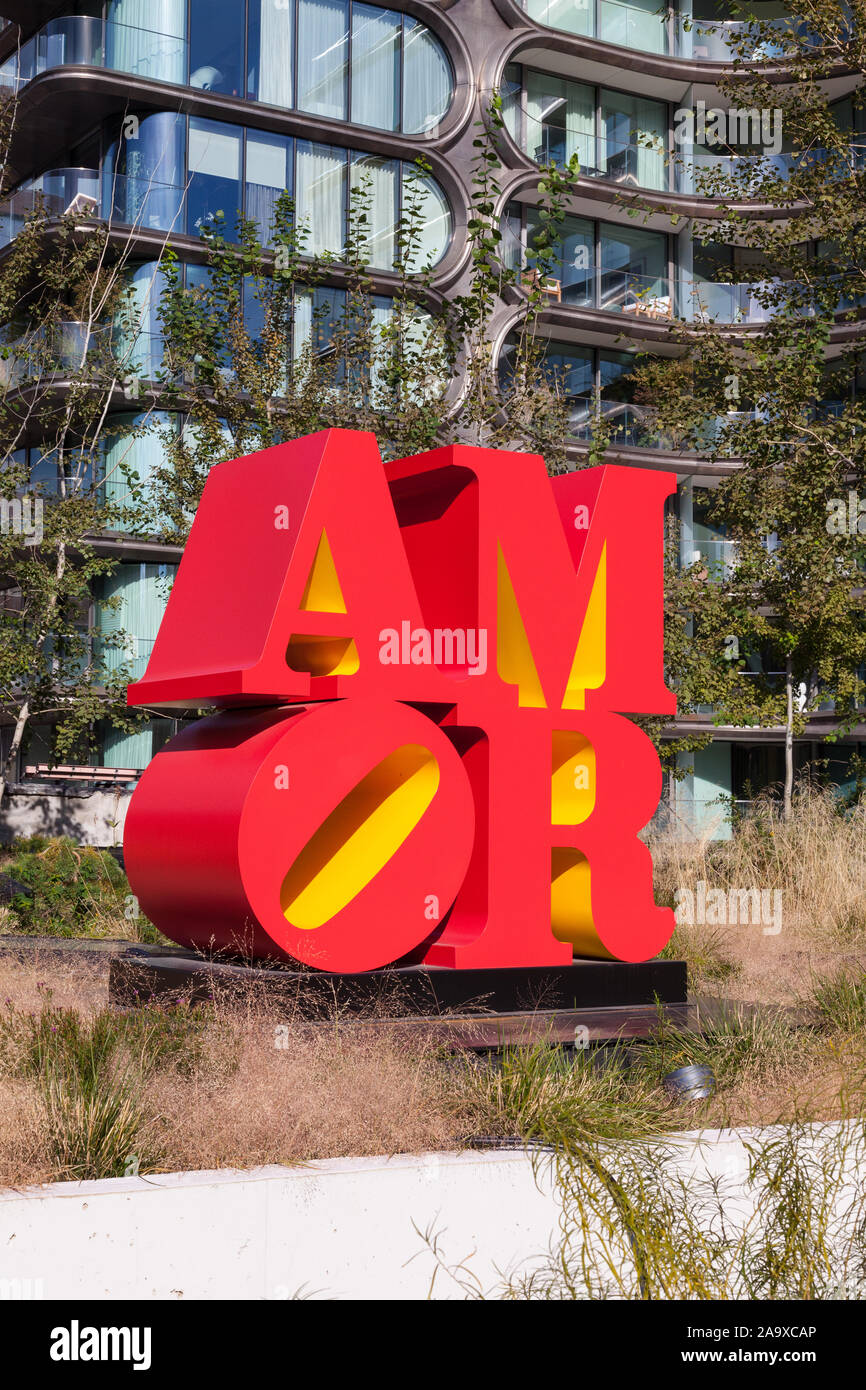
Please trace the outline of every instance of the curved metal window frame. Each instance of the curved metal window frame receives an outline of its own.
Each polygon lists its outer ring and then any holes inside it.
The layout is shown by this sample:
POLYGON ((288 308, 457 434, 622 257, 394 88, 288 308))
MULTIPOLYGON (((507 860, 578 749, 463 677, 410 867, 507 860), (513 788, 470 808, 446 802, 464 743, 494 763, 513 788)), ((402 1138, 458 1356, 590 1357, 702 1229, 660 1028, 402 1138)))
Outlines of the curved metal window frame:
MULTIPOLYGON (((196 120, 226 127, 226 134, 240 134, 241 140, 238 186, 242 203, 238 211, 247 217, 247 139, 276 134, 257 127, 245 126, 235 122, 219 122, 210 117, 187 116, 173 111, 143 111, 139 113, 127 113, 119 119, 120 129, 112 135, 110 122, 104 129, 100 171, 103 213, 114 184, 106 186, 106 173, 114 179, 128 176, 112 174, 125 125, 132 115, 138 115, 138 131, 148 118, 167 115, 183 122, 184 149, 183 153, 184 185, 177 189, 181 211, 179 222, 172 228, 157 228, 192 236, 197 234, 188 230, 187 213, 187 196, 192 176, 189 167, 190 122, 196 120)), ((358 148, 356 144, 340 145, 329 142, 315 142, 342 155, 346 166, 345 192, 343 206, 344 245, 349 233, 349 205, 348 200, 353 164, 366 157, 383 160, 398 167, 398 174, 395 205, 395 227, 403 216, 405 175, 413 169, 413 164, 409 161, 358 148)), ((439 255, 429 268, 433 270, 442 263, 452 246, 455 233, 455 218, 450 199, 439 181, 430 173, 422 176, 434 189, 447 213, 448 225, 439 255)), ((289 146, 291 184, 287 191, 296 197, 297 181, 297 149, 299 143, 310 143, 299 136, 282 136, 289 146)), ((393 265, 383 266, 371 264, 370 269, 375 272, 394 272, 393 265)), ((409 273, 422 273, 425 267, 420 267, 409 273)), ((225 233, 230 241, 229 229, 226 225, 225 233)))

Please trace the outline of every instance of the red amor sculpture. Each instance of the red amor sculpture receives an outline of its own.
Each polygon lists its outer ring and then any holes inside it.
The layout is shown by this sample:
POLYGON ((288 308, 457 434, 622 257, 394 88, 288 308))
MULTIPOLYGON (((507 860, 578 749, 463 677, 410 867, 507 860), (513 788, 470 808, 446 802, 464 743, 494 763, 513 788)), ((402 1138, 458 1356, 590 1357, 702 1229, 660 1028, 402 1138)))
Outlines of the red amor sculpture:
POLYGON ((373 434, 331 430, 216 466, 207 482, 146 674, 129 692, 129 702, 163 709, 211 707, 216 713, 189 726, 153 758, 132 798, 125 829, 125 862, 142 910, 164 933, 185 946, 242 950, 256 957, 293 958, 321 970, 362 972, 401 960, 459 968, 551 965, 579 955, 640 961, 656 955, 673 931, 673 912, 654 906, 650 852, 637 836, 658 804, 662 776, 653 744, 626 714, 674 714, 676 697, 664 685, 662 651, 662 516, 675 476, 606 465, 549 480, 540 456, 455 446, 384 465, 373 434))

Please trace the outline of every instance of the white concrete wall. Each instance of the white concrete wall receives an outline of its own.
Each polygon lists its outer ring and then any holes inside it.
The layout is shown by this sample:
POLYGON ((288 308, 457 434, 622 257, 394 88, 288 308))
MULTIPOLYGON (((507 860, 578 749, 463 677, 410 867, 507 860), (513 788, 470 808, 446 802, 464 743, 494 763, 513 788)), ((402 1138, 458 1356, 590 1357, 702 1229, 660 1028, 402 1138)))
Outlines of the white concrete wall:
POLYGON ((0 1280, 40 1289, 45 1299, 286 1299, 301 1296, 395 1300, 427 1298, 433 1279, 435 1297, 463 1298, 459 1284, 436 1273, 436 1261, 425 1244, 423 1232, 435 1232, 448 1265, 464 1262, 486 1289, 530 1256, 545 1252, 554 1236, 558 1209, 548 1181, 540 1191, 524 1154, 498 1153, 488 1155, 444 1153, 384 1158, 320 1161, 301 1168, 268 1167, 246 1172, 222 1171, 50 1185, 40 1189, 0 1193, 0 1280))
MULTIPOLYGON (((523 1152, 471 1152, 317 1161, 301 1167, 171 1174, 0 1191, 0 1298, 15 1288, 50 1299, 284 1299, 298 1296, 394 1300, 465 1297, 461 1284, 440 1269, 424 1235, 435 1238, 445 1266, 462 1266, 464 1275, 483 1291, 496 1290, 504 1276, 531 1269, 557 1241, 561 1211, 547 1156, 539 1155, 535 1166, 523 1152)), ((707 1131, 675 1140, 673 1161, 680 1176, 719 1180, 732 1213, 747 1214, 751 1204, 744 1191, 748 1168, 747 1143, 755 1131, 707 1131)))
POLYGON ((79 844, 105 848, 122 845, 123 827, 131 793, 124 789, 95 791, 86 796, 65 795, 60 791, 37 792, 12 788, 0 816, 0 841, 7 843, 14 838, 35 835, 56 836, 67 835, 79 844))

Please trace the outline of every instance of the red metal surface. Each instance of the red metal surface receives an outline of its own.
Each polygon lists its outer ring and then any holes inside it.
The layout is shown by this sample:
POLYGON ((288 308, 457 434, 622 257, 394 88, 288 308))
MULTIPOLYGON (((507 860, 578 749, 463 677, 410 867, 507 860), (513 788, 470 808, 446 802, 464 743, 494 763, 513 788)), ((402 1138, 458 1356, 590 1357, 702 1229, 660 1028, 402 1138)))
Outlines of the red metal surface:
POLYGON ((673 714, 676 699, 664 685, 662 655, 662 513, 674 475, 607 466, 549 479, 539 456, 454 446, 383 466, 373 435, 334 429, 217 466, 208 480, 146 674, 129 692, 130 703, 166 708, 210 706, 219 712, 189 728, 156 755, 133 796, 125 828, 126 871, 143 910, 169 937, 183 944, 294 958, 323 970, 367 970, 404 958, 457 968, 554 964, 578 953, 639 961, 656 955, 673 930, 673 913, 654 905, 650 853, 636 837, 657 806, 662 778, 653 745, 625 714, 673 714), (559 940, 551 925, 551 861, 586 870, 587 903, 575 902, 575 931, 559 940), (551 791, 555 747, 573 745, 591 768, 591 782, 568 824, 551 791), (474 634, 474 661, 454 643, 427 661, 424 633, 474 634), (385 860, 344 904, 339 891, 362 859, 385 860), (412 756, 405 771, 393 759, 402 748, 430 755, 412 801, 412 756), (292 919, 314 899, 319 916, 331 893, 336 910, 313 926, 292 919), (426 805, 421 793, 435 762, 435 793, 426 805), (389 785, 376 785, 379 767, 391 768, 389 785))

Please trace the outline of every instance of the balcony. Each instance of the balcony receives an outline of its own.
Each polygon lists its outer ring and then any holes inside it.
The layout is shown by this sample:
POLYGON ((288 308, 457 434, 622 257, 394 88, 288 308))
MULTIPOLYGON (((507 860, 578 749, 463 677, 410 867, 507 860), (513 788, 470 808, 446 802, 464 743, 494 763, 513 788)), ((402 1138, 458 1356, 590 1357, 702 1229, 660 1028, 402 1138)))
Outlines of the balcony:
POLYGON ((661 146, 622 140, 610 140, 585 134, 577 134, 527 115, 525 152, 538 164, 552 163, 564 168, 576 153, 581 176, 606 180, 618 184, 660 191, 666 191, 669 185, 668 158, 661 146))
POLYGON ((762 182, 769 178, 785 180, 794 175, 819 172, 829 180, 850 178, 866 169, 866 139, 861 135, 851 141, 846 154, 822 148, 774 153, 749 153, 715 152, 706 147, 697 147, 675 160, 675 183, 677 192, 702 196, 719 196, 711 186, 718 180, 736 181, 733 189, 722 187, 721 195, 751 197, 759 192, 762 182))
POLYGON ((657 13, 657 7, 643 8, 616 0, 600 0, 597 17, 595 0, 521 0, 522 7, 533 20, 546 27, 563 32, 599 39, 604 42, 646 53, 666 54, 672 51, 672 32, 666 21, 657 13))
POLYGON ((87 16, 66 16, 51 21, 0 66, 0 90, 14 93, 41 74, 55 68, 68 65, 101 68, 181 85, 186 81, 188 44, 184 38, 132 27, 87 16))
POLYGON ((84 168, 62 168, 52 170, 32 181, 0 203, 0 248, 7 246, 22 230, 27 220, 40 211, 49 217, 58 219, 70 213, 85 218, 98 214, 100 202, 100 175, 98 169, 84 168))
POLYGON ((544 275, 533 265, 531 248, 527 247, 506 218, 502 226, 502 254, 504 263, 510 270, 518 272, 518 282, 527 295, 538 288, 551 304, 626 314, 634 320, 670 321, 673 317, 674 303, 670 281, 667 276, 653 276, 633 271, 629 268, 577 264, 562 257, 550 265, 544 275))
POLYGON ((25 383, 47 378, 73 376, 86 370, 94 376, 107 363, 114 372, 113 343, 113 330, 109 327, 71 320, 65 320, 48 327, 41 327, 30 334, 26 333, 3 346, 4 357, 0 361, 0 390, 13 390, 25 383))
MULTIPOLYGON (((718 64, 730 64, 741 54, 748 53, 748 62, 766 63, 784 58, 791 50, 796 28, 790 19, 780 18, 771 22, 765 22, 759 43, 750 39, 755 27, 753 22, 740 20, 695 20, 690 31, 681 31, 678 40, 678 51, 681 56, 718 64), (779 36, 774 41, 773 30, 779 36)), ((800 31, 805 32, 806 26, 800 25, 800 31)))
POLYGON ((773 304, 765 305, 761 302, 760 294, 774 291, 774 285, 765 283, 720 283, 708 281, 697 281, 680 284, 681 301, 680 308, 681 316, 688 321, 702 323, 716 322, 727 324, 762 324, 768 322, 775 314, 777 306, 773 304))
POLYGON ((602 399, 597 409, 590 397, 572 398, 569 404, 569 427, 571 436, 576 440, 590 442, 597 432, 605 432, 614 447, 638 448, 671 452, 678 447, 671 438, 658 431, 656 413, 650 408, 619 401, 602 399))

